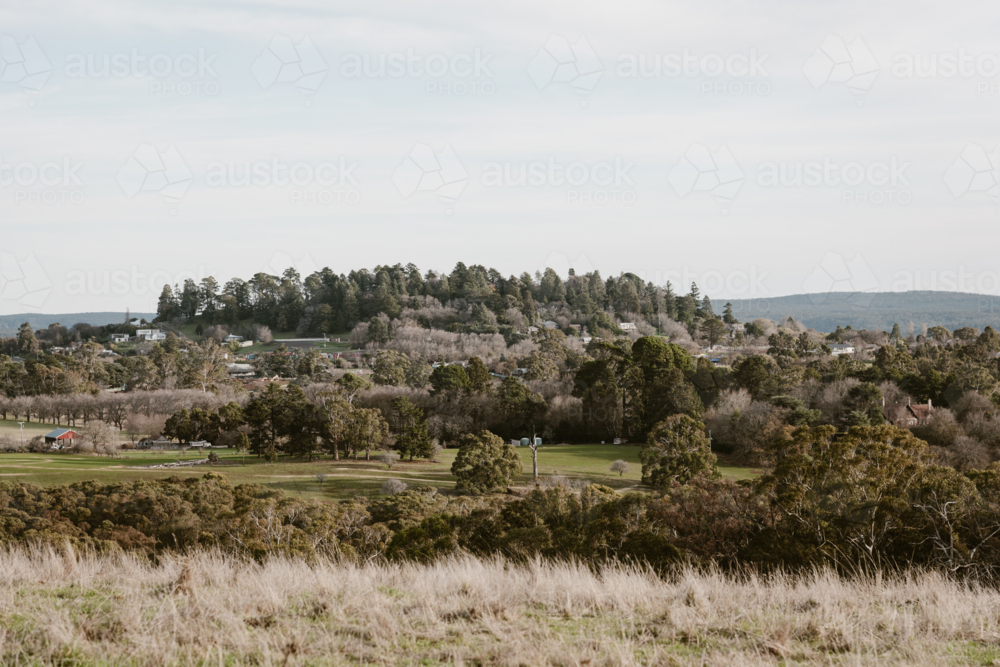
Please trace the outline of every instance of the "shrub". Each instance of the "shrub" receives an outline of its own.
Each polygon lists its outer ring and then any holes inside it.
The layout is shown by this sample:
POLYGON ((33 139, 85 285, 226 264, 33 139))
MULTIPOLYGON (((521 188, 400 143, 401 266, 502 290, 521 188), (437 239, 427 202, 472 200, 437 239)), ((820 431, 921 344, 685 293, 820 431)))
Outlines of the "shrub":
POLYGON ((663 487, 675 481, 683 484, 699 474, 710 473, 718 474, 715 468, 717 458, 711 452, 709 439, 705 434, 703 424, 685 415, 674 415, 655 425, 648 437, 646 446, 639 452, 642 463, 642 483, 658 487, 663 487))
POLYGON ((620 477, 629 470, 629 463, 620 459, 613 462, 610 468, 610 472, 618 472, 620 477))
POLYGON ((386 465, 388 469, 391 469, 395 463, 399 460, 399 455, 395 452, 390 450, 386 450, 379 453, 376 457, 377 460, 386 465))
POLYGON ((407 488, 407 484, 401 480, 393 478, 391 479, 385 480, 381 486, 381 492, 386 495, 396 495, 406 490, 407 488))
POLYGON ((494 434, 485 430, 477 434, 468 434, 463 437, 460 447, 450 471, 458 478, 456 489, 464 493, 479 493, 502 492, 523 469, 522 460, 511 445, 494 434))

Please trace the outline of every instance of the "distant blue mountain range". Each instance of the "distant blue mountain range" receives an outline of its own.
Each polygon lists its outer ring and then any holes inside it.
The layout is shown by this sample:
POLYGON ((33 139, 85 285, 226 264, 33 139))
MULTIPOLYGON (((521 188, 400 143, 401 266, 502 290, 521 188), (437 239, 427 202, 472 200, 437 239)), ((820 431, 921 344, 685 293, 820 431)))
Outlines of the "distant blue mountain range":
MULTIPOLYGON (((29 313, 0 316, 0 336, 15 333, 23 323, 27 322, 34 330, 45 328, 54 323, 59 323, 66 327, 70 327, 78 323, 85 323, 95 326, 101 326, 116 323, 124 323, 126 316, 126 312, 88 312, 86 313, 54 314, 43 314, 29 313)), ((130 313, 128 317, 151 320, 155 317, 156 313, 130 313)))
MULTIPOLYGON (((804 294, 769 298, 728 300, 733 304, 734 315, 741 321, 751 321, 756 318, 777 320, 790 316, 801 321, 808 327, 823 332, 835 330, 838 325, 856 328, 890 330, 894 323, 899 323, 905 334, 907 323, 913 322, 918 334, 922 325, 932 326, 939 325, 952 330, 966 326, 982 330, 986 325, 1000 330, 1000 296, 983 295, 960 292, 930 291, 910 291, 906 292, 833 292, 822 294, 804 294)), ((713 310, 721 314, 725 300, 713 301, 713 310)))

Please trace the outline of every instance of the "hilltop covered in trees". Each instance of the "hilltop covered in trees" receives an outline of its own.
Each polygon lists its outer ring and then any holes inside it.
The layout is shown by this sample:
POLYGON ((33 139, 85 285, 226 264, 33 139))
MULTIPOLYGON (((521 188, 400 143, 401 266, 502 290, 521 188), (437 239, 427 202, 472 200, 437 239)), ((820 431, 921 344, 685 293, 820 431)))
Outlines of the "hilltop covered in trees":
POLYGON ((236 278, 220 286, 213 277, 164 288, 158 304, 158 320, 168 322, 202 314, 208 322, 232 325, 249 319, 279 331, 294 330, 301 334, 320 334, 348 330, 379 315, 416 320, 421 326, 459 332, 500 334, 507 340, 541 318, 556 322, 562 330, 574 324, 579 331, 620 333, 614 320, 642 322, 650 333, 668 319, 692 328, 706 316, 715 317, 711 300, 692 285, 688 293, 676 293, 673 285, 657 286, 631 273, 604 279, 598 271, 561 278, 554 270, 506 277, 494 269, 458 263, 451 273, 421 272, 414 264, 375 267, 338 275, 328 268, 304 277, 291 268, 278 277, 260 272, 248 280, 236 278))
MULTIPOLYGON (((0 341, 0 409, 57 423, 114 419, 120 428, 131 413, 149 434, 248 443, 257 455, 333 456, 374 452, 397 443, 403 412, 439 446, 457 446, 468 434, 489 431, 507 440, 535 432, 549 442, 643 441, 666 419, 685 414, 712 435, 712 447, 752 466, 774 463, 768 447, 789 428, 828 425, 841 431, 893 422, 892 405, 932 402, 912 428, 941 462, 963 469, 982 467, 999 458, 1000 336, 991 328, 894 325, 888 330, 839 327, 824 335, 793 319, 739 321, 730 303, 718 308, 692 284, 684 295, 626 274, 604 280, 597 272, 560 278, 552 269, 538 275, 505 278, 495 271, 459 264, 451 274, 421 273, 414 267, 386 267, 339 276, 326 269, 302 279, 291 269, 281 277, 258 274, 248 282, 233 280, 220 289, 211 279, 164 290, 159 316, 169 331, 165 340, 121 347, 102 343, 113 329, 135 329, 135 325, 52 327, 36 332, 24 324, 17 336, 0 341), (312 333, 349 328, 353 352, 332 358, 314 348, 272 344, 241 365, 260 380, 232 378, 228 368, 241 343, 224 341, 226 328, 242 327, 260 341, 270 326, 312 333), (147 401, 150 392, 191 392, 170 400, 147 401), (197 316, 204 335, 185 337, 197 316), (362 441, 342 434, 363 427, 368 434, 362 441), (112 399, 101 391, 111 386, 121 391, 112 399), (292 389, 276 392, 275 378, 292 389), (196 391, 209 400, 192 400, 196 391)), ((434 449, 426 442, 416 449, 426 453, 434 449)))

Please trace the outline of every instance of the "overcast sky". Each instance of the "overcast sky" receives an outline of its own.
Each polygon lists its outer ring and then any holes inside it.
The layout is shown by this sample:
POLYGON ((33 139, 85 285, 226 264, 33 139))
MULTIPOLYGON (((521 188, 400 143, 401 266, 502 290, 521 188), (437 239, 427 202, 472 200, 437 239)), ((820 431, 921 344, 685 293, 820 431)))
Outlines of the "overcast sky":
POLYGON ((0 313, 153 309, 162 284, 213 275, 221 281, 296 266, 304 274, 327 265, 337 272, 399 262, 447 272, 460 260, 518 274, 545 268, 633 272, 657 283, 698 284, 713 297, 759 297, 832 290, 954 289, 1000 295, 997 261, 1000 50, 995 34, 1000 8, 994 1, 967 4, 834 2, 395 2, 55 2, 6 0, 0 7, 0 212, 0 313))

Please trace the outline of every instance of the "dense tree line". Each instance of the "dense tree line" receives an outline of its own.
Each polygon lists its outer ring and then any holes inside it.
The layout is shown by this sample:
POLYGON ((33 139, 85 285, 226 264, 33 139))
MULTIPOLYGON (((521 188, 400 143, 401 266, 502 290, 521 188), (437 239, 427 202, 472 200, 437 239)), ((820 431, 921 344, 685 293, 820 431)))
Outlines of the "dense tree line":
POLYGON ((349 330, 382 314, 392 320, 410 312, 428 328, 503 334, 507 339, 526 323, 534 323, 540 314, 567 316, 591 330, 616 332, 617 327, 606 313, 623 317, 635 314, 655 323, 660 315, 693 327, 697 320, 716 318, 710 299, 692 285, 688 294, 676 294, 671 283, 659 287, 631 273, 603 279, 597 270, 578 277, 572 270, 565 280, 552 270, 506 277, 494 269, 459 262, 450 273, 422 272, 413 264, 374 267, 339 275, 327 267, 304 278, 292 267, 279 276, 259 272, 248 280, 235 278, 221 285, 211 276, 198 283, 189 278, 182 285, 164 286, 158 305, 158 320, 170 321, 202 315, 210 323, 232 325, 249 320, 283 331, 318 334, 349 330))
MULTIPOLYGON (((259 559, 272 554, 423 561, 465 553, 528 560, 538 557, 572 558, 595 564, 611 560, 639 560, 662 569, 681 562, 714 563, 724 567, 803 568, 826 565, 848 571, 925 566, 963 575, 994 579, 1000 560, 1000 465, 963 472, 933 464, 927 446, 907 431, 890 426, 866 427, 840 434, 832 427, 790 429, 770 446, 775 468, 757 480, 737 483, 709 473, 654 476, 655 494, 622 493, 594 484, 575 490, 563 486, 535 487, 522 497, 445 495, 424 487, 377 499, 357 498, 337 503, 307 502, 258 485, 231 486, 222 475, 107 484, 92 482, 46 488, 16 482, 0 481, 0 542, 71 544, 106 549, 129 549, 148 554, 202 547, 218 547, 259 559)), ((672 448, 689 437, 686 424, 676 418, 650 438, 648 446, 672 448)), ((504 446, 483 433, 467 446, 480 451, 504 446)), ((680 465, 670 464, 676 472, 691 469, 691 462, 680 465)), ((711 468, 711 460, 692 465, 711 468)))

